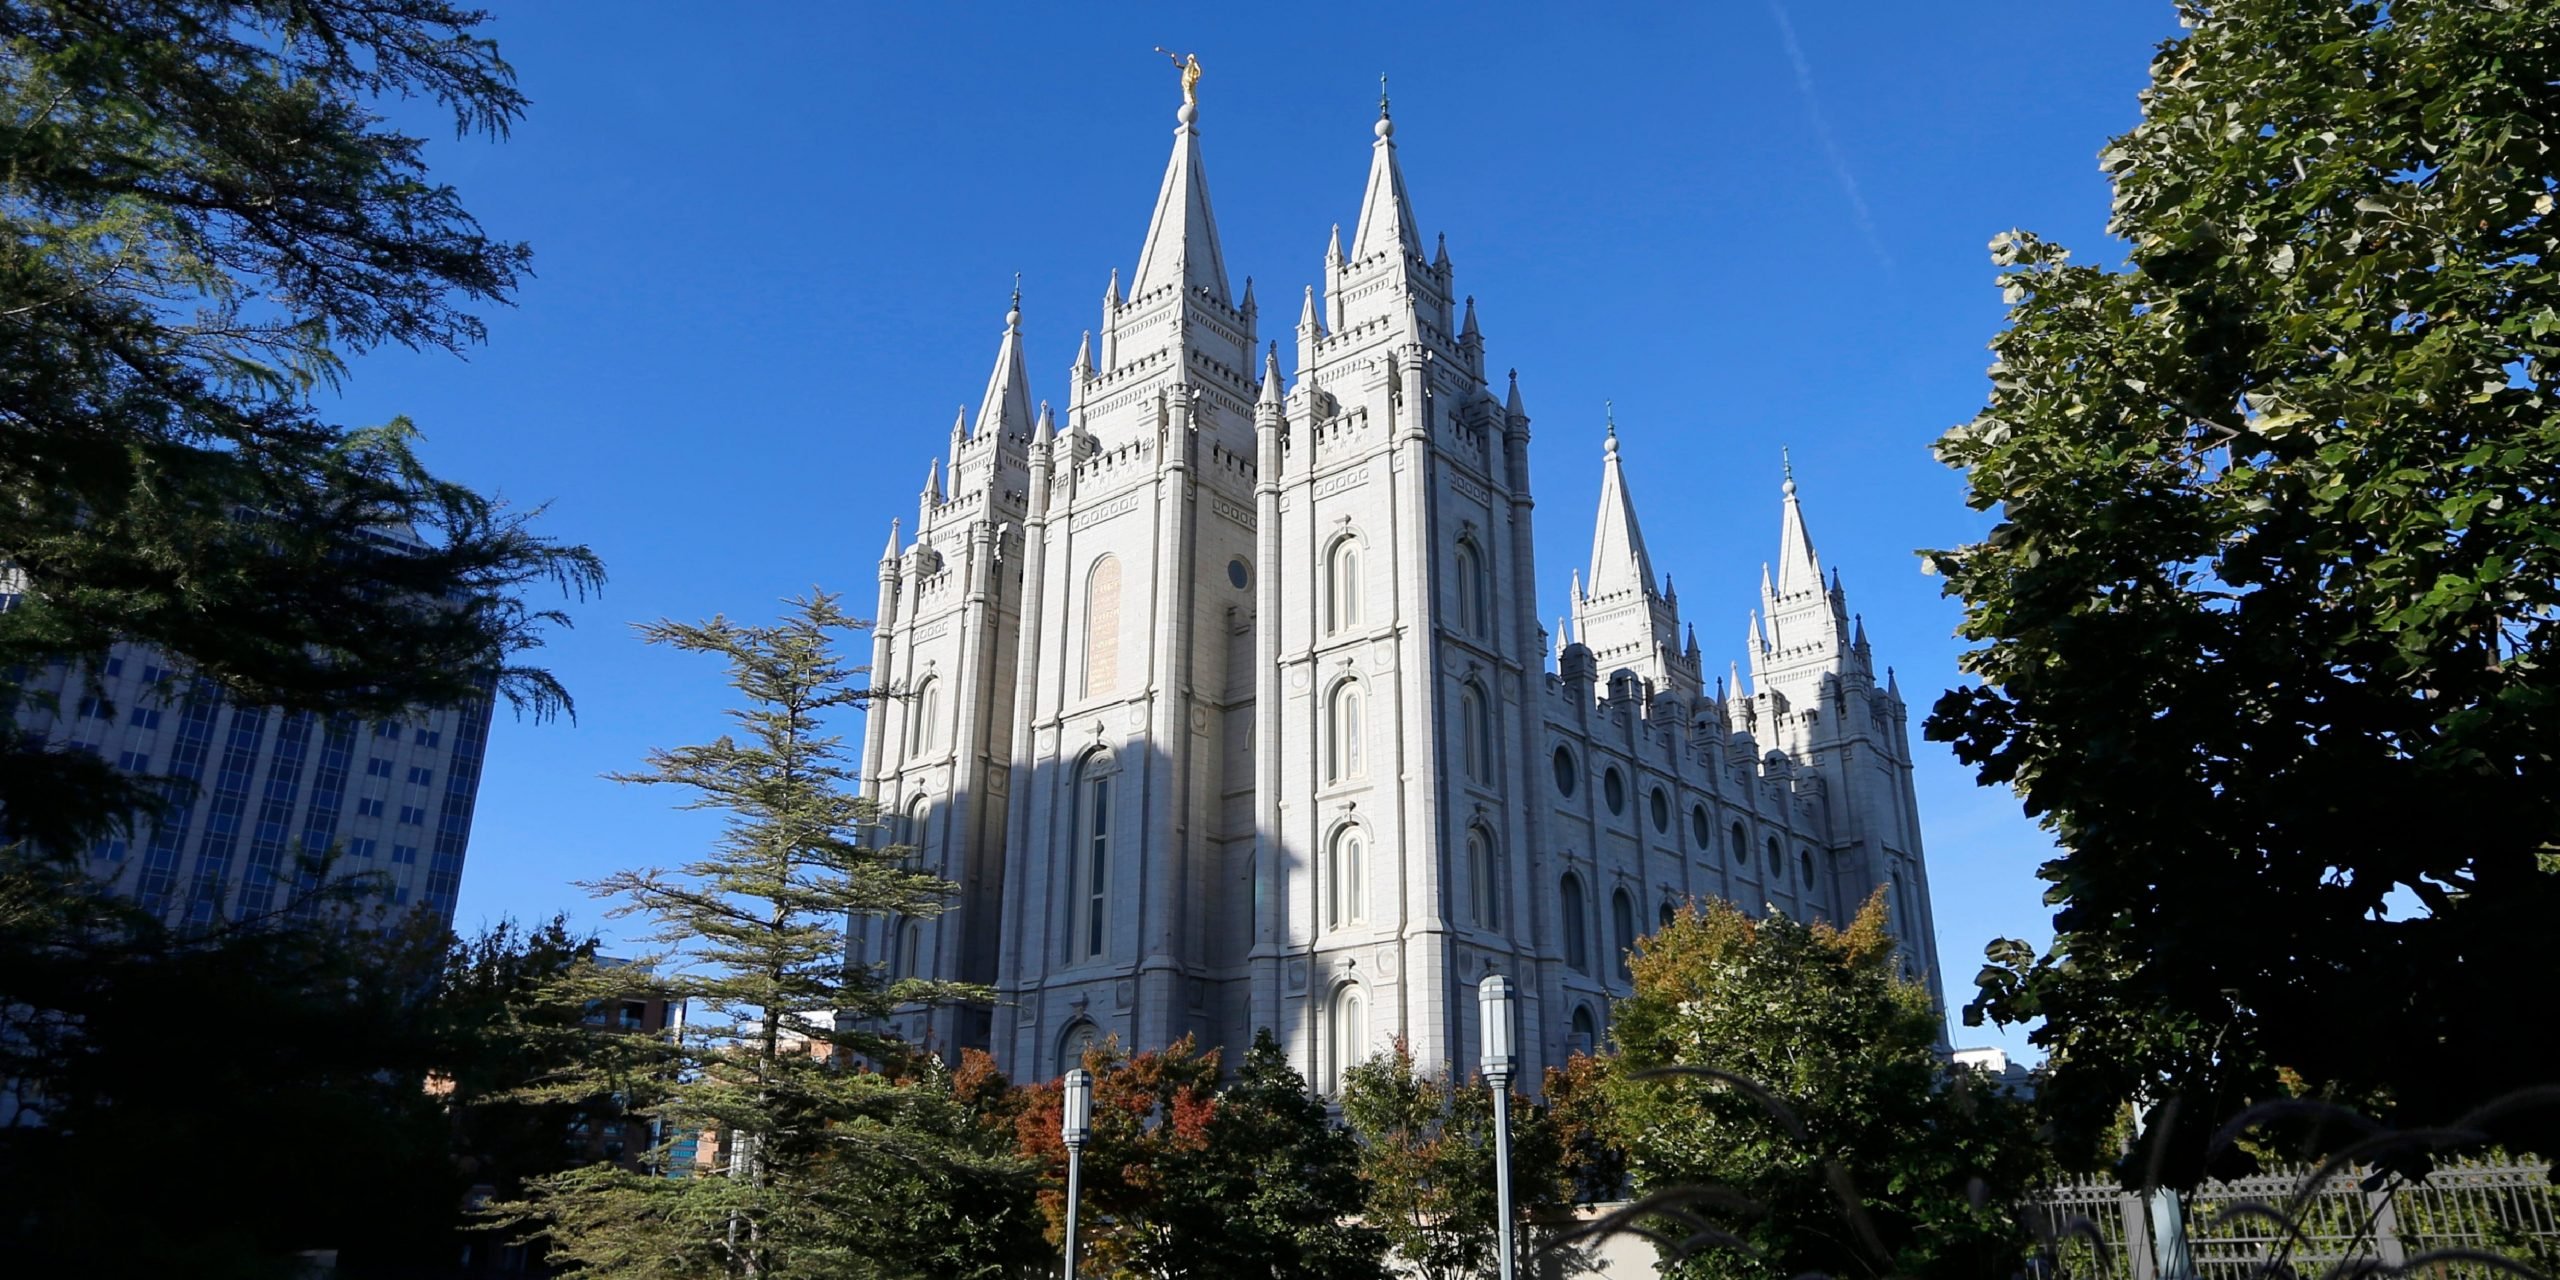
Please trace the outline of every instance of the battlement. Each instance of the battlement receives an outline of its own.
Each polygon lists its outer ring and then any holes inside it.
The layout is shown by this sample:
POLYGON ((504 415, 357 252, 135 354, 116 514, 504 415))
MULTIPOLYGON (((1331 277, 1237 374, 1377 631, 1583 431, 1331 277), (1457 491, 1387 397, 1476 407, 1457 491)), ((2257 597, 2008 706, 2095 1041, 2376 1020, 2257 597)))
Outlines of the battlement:
POLYGON ((1152 468, 1155 449, 1153 440, 1139 438, 1113 448, 1098 450, 1090 456, 1075 463, 1071 471, 1080 489, 1089 482, 1098 483, 1107 477, 1135 468, 1152 468))

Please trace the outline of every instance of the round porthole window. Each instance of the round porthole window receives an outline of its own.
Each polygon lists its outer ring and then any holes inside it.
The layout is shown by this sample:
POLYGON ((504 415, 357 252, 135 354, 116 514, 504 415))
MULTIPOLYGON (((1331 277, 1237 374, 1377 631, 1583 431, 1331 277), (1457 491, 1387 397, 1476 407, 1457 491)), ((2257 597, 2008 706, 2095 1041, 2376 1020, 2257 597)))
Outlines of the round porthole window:
POLYGON ((1242 558, 1231 559, 1227 569, 1227 574, 1232 585, 1239 590, 1245 590, 1250 584, 1250 569, 1242 558))
POLYGON ((1612 766, 1604 774, 1604 794, 1607 805, 1612 814, 1622 813, 1626 799, 1626 789, 1623 776, 1612 766))
POLYGON ((1559 747, 1554 754, 1553 761, 1555 784, 1562 795, 1569 797, 1574 794, 1578 769, 1575 760, 1567 748, 1559 747))
POLYGON ((1712 841, 1711 821, 1708 812, 1702 804, 1693 808, 1691 816, 1693 839, 1697 849, 1703 852, 1711 849, 1712 841))
POLYGON ((1651 820, 1658 834, 1668 832, 1671 818, 1671 810, 1666 792, 1661 787, 1656 787, 1650 792, 1649 803, 1651 820))

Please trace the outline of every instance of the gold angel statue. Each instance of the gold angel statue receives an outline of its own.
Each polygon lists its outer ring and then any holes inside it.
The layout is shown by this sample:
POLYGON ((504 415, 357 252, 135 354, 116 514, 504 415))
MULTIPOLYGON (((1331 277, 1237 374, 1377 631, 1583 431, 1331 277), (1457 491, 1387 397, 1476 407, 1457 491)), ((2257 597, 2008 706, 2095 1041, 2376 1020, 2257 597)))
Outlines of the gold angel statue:
POLYGON ((1159 46, 1155 50, 1171 59, 1179 72, 1186 106, 1196 106, 1196 87, 1202 75, 1202 68, 1195 54, 1181 55, 1159 46))

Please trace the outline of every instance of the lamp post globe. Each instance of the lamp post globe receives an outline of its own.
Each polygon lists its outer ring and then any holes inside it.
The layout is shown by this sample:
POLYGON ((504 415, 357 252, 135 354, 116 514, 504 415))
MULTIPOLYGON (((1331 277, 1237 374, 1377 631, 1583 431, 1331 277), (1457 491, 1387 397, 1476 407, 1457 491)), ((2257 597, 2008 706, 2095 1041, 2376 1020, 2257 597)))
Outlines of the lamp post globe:
POLYGON ((1514 1280, 1514 1216, 1510 1171, 1510 1081, 1516 1065, 1513 998, 1507 979, 1497 973, 1486 977, 1478 988, 1481 1068, 1492 1094, 1495 1119, 1499 1280, 1514 1280))
POLYGON ((1090 1138, 1093 1078, 1089 1072, 1077 1067, 1064 1076, 1061 1136, 1068 1153, 1068 1175, 1064 1251, 1064 1280, 1074 1280, 1077 1267, 1078 1235, 1078 1204, 1080 1197, 1080 1151, 1090 1138))

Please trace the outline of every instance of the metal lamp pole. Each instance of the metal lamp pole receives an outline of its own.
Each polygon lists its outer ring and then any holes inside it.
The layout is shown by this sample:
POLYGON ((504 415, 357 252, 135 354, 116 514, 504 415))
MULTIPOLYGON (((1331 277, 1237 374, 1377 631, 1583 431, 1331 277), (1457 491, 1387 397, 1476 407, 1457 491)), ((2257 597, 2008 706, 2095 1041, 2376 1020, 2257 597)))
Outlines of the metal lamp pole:
POLYGON ((1079 1067, 1064 1076, 1064 1100, 1061 1135, 1068 1152, 1068 1180, 1066 1198, 1064 1280, 1075 1280, 1077 1269, 1077 1232, 1080 1191, 1080 1154, 1091 1133, 1092 1076, 1079 1067))
POLYGON ((1485 977, 1479 988, 1481 1069, 1492 1091, 1495 1118, 1497 1211, 1500 1234, 1498 1251, 1500 1280, 1514 1280, 1514 1215, 1510 1170, 1510 1117, 1509 1084, 1514 1068, 1512 997, 1507 980, 1498 974, 1485 977))

